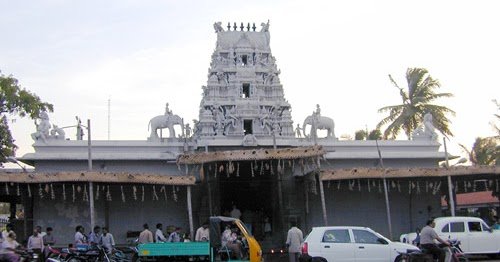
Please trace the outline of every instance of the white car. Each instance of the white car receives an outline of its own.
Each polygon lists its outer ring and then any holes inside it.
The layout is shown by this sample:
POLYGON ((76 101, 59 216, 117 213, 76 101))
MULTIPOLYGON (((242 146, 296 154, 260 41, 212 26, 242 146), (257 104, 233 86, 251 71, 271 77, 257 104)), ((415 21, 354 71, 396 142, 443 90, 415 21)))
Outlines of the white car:
POLYGON ((367 227, 343 226, 332 226, 330 227, 314 227, 304 241, 302 248, 302 254, 311 256, 314 261, 373 261, 395 261, 399 254, 418 250, 418 248, 412 245, 391 241, 380 234, 367 227))
MULTIPOLYGON (((466 254, 496 254, 500 253, 500 230, 492 230, 482 219, 475 217, 440 217, 434 219, 436 225, 434 229, 440 238, 445 239, 459 240, 461 244, 460 247, 466 254)), ((406 243, 413 243, 416 237, 416 233, 402 234, 399 241, 406 243)))

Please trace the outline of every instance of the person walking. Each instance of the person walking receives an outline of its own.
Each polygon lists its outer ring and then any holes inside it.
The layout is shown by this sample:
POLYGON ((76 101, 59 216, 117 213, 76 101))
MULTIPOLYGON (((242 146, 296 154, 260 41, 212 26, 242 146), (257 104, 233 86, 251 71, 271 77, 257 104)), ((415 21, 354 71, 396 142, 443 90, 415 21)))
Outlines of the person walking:
POLYGON ((42 251, 44 245, 42 236, 41 235, 38 230, 39 229, 35 229, 33 232, 33 235, 30 236, 27 243, 27 249, 32 251, 37 254, 41 257, 42 251))
POLYGON ((297 262, 299 261, 299 257, 301 250, 301 245, 303 242, 303 234, 301 230, 296 226, 296 222, 292 222, 291 227, 288 232, 287 235, 286 246, 287 244, 289 255, 289 261, 292 262, 297 262))
POLYGON ((147 223, 143 225, 143 230, 140 234, 138 240, 139 243, 152 243, 153 241, 153 235, 149 228, 148 224, 147 223))

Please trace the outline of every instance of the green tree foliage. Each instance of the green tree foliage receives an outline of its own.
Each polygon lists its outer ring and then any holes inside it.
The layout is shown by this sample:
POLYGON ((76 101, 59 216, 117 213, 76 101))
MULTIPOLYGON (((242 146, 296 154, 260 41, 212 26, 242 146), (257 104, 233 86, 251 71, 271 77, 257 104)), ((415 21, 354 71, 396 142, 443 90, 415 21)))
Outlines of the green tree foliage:
POLYGON ((381 140, 383 137, 381 131, 379 129, 375 129, 369 132, 371 133, 368 134, 368 138, 366 139, 371 140, 381 140))
POLYGON ((17 79, 10 75, 6 76, 0 73, 0 152, 0 164, 6 161, 6 157, 15 155, 15 151, 17 147, 9 129, 9 117, 19 116, 22 117, 29 117, 33 119, 37 117, 41 111, 53 111, 53 105, 42 101, 37 95, 25 89, 20 86, 17 79))
POLYGON ((359 130, 355 132, 355 138, 353 139, 358 140, 364 140, 366 139, 368 134, 367 133, 365 130, 359 130))
POLYGON ((407 68, 406 77, 408 86, 406 90, 400 87, 390 74, 389 79, 394 86, 399 89, 400 95, 402 99, 402 104, 383 107, 379 109, 379 113, 390 113, 378 123, 377 128, 388 125, 384 132, 384 138, 394 139, 402 129, 410 140, 413 131, 422 123, 424 114, 428 112, 432 114, 435 128, 445 135, 454 136, 449 128, 450 122, 446 115, 449 114, 455 115, 454 111, 446 107, 438 105, 432 104, 436 99, 446 97, 451 97, 452 93, 436 93, 435 89, 439 88, 440 84, 438 80, 431 77, 426 69, 422 68, 407 68))
POLYGON ((466 146, 460 144, 460 146, 467 154, 470 162, 474 165, 486 165, 490 166, 495 165, 500 158, 500 139, 497 137, 492 137, 483 138, 477 137, 470 151, 466 146))

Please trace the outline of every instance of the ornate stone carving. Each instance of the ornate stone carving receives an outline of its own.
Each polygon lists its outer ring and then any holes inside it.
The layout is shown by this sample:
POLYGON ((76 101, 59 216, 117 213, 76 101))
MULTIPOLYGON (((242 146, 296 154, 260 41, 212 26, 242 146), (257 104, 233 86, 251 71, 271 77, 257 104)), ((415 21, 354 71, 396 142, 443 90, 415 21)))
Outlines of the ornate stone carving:
POLYGON ((35 120, 36 130, 36 132, 31 134, 31 136, 35 141, 38 140, 42 140, 44 143, 48 139, 50 135, 49 132, 51 126, 48 115, 46 112, 42 111, 39 115, 38 120, 39 121, 35 120))
POLYGON ((431 113, 426 113, 423 118, 423 122, 421 126, 417 127, 412 133, 412 138, 415 139, 426 139, 437 140, 438 135, 433 124, 433 117, 431 113))
POLYGON ((310 136, 313 137, 317 135, 317 130, 326 130, 327 132, 327 138, 331 138, 335 139, 334 127, 335 127, 333 119, 332 119, 328 117, 321 116, 321 110, 319 106, 318 104, 316 110, 309 116, 304 120, 303 127, 304 136, 307 137, 306 130, 307 126, 309 125, 311 126, 310 131, 310 136))
POLYGON ((182 136, 184 136, 184 125, 183 120, 180 116, 173 114, 169 108, 169 104, 167 102, 164 115, 159 115, 152 118, 149 122, 148 126, 148 130, 151 129, 151 134, 148 140, 153 141, 159 140, 160 136, 158 135, 157 131, 168 127, 169 133, 169 138, 175 138, 175 132, 174 125, 180 125, 182 132, 182 136))

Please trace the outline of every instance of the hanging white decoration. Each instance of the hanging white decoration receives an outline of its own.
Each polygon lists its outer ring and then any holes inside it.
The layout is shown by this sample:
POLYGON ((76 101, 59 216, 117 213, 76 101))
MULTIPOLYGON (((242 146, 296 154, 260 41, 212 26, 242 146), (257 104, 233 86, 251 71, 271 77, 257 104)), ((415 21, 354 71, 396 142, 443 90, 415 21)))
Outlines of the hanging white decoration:
POLYGON ((172 187, 173 191, 173 199, 176 203, 178 198, 177 196, 175 188, 175 186, 172 186, 173 188, 172 187))
POLYGON ((43 199, 44 195, 43 194, 43 190, 41 184, 39 184, 39 190, 38 191, 40 199, 43 199))
POLYGON ((66 196, 65 185, 64 182, 62 186, 63 188, 63 201, 66 201, 66 196))
POLYGON ((7 195, 9 195, 9 188, 8 183, 5 183, 5 190, 7 195))
POLYGON ((156 191, 155 185, 153 185, 153 202, 155 200, 159 200, 159 198, 156 191))
POLYGON ((281 159, 278 159, 277 168, 277 173, 280 174, 281 174, 281 159))
POLYGON ((252 161, 251 163, 251 177, 255 177, 254 172, 254 165, 252 161))
POLYGON ((367 182, 367 186, 368 192, 371 192, 371 182, 368 178, 367 182))
POLYGON ((219 168, 219 172, 222 173, 224 170, 224 166, 222 163, 219 168))
POLYGON ((180 187, 178 186, 176 187, 175 187, 177 192, 179 192, 180 191, 180 187))
POLYGON ((472 183, 473 187, 473 192, 476 192, 476 185, 475 181, 472 183))
POLYGON ((125 203, 126 201, 125 195, 122 184, 120 187, 121 193, 122 202, 125 203))
POLYGON ((397 182, 397 188, 399 193, 401 193, 401 187, 399 179, 397 182))
POLYGON ((273 163, 271 159, 270 164, 270 174, 273 175, 274 175, 274 172, 273 163))
POLYGON ((109 185, 107 185, 106 200, 108 201, 112 201, 112 198, 109 185))
POLYGON ((236 176, 239 177, 240 167, 239 161, 237 164, 237 172, 236 176))
POLYGON ((296 172, 295 171, 295 160, 292 160, 292 173, 296 172))
POLYGON ((214 170, 215 168, 214 177, 217 178, 217 164, 215 164, 215 167, 214 170))
POLYGON ((226 164, 226 177, 229 178, 230 176, 229 164, 227 162, 226 164))
POLYGON ((391 181, 391 185, 393 189, 396 188, 396 184, 395 181, 391 181))
POLYGON ((83 200, 84 202, 88 202, 89 200, 89 198, 87 192, 87 188, 85 184, 83 194, 83 200))
POLYGON ((412 181, 408 181, 408 194, 411 194, 412 190, 412 181))
POLYGON ((17 185, 17 196, 20 196, 20 187, 18 182, 17 185))
POLYGON ((97 184, 96 189, 95 200, 99 200, 100 194, 100 186, 98 185, 97 184))
POLYGON ((31 198, 32 197, 31 188, 30 184, 27 184, 28 196, 31 198))
POLYGON ((337 190, 340 191, 341 187, 341 180, 338 180, 337 185, 337 190))
POLYGON ((358 191, 361 192, 361 182, 359 178, 357 182, 358 187, 358 191))
POLYGON ((54 200, 55 200, 55 194, 53 186, 53 184, 50 184, 51 195, 51 199, 54 200))
POLYGON ((468 192, 467 187, 467 182, 465 181, 463 182, 464 186, 464 192, 467 193, 468 192))
POLYGON ((420 194, 421 192, 420 188, 420 184, 418 180, 416 183, 417 183, 417 194, 420 194))
POLYGON ((438 192, 440 191, 441 185, 441 181, 440 181, 436 183, 435 182, 435 186, 432 193, 434 195, 438 192))
POLYGON ((429 184, 427 180, 425 183, 425 190, 426 188, 425 192, 428 193, 429 191, 429 184))
POLYGON ((163 192, 165 201, 167 204, 167 195, 165 186, 163 185, 160 190, 160 192, 163 192))
POLYGON ((145 199, 145 188, 143 184, 142 186, 142 196, 141 199, 143 203, 145 199))
POLYGON ((264 164, 261 160, 260 169, 260 176, 262 176, 264 171, 264 164))
POLYGON ((269 169, 269 163, 265 163, 265 168, 267 172, 269 169))
POLYGON ((228 173, 233 174, 235 170, 234 165, 235 164, 231 161, 229 161, 228 166, 228 173))
POLYGON ((330 187, 330 181, 328 181, 327 186, 328 190, 330 187))
POLYGON ((458 181, 455 181, 454 188, 453 186, 453 191, 456 193, 458 189, 458 181))
POLYGON ((350 191, 353 191, 353 188, 355 184, 355 180, 350 180, 349 182, 349 186, 348 187, 350 191))
POLYGON ((137 189, 135 185, 133 187, 133 198, 136 202, 137 200, 137 189))
POLYGON ((379 179, 378 184, 378 189, 379 193, 382 193, 381 182, 379 179))
POLYGON ((47 195, 50 191, 50 189, 49 184, 46 184, 44 188, 46 194, 47 192, 47 195))

